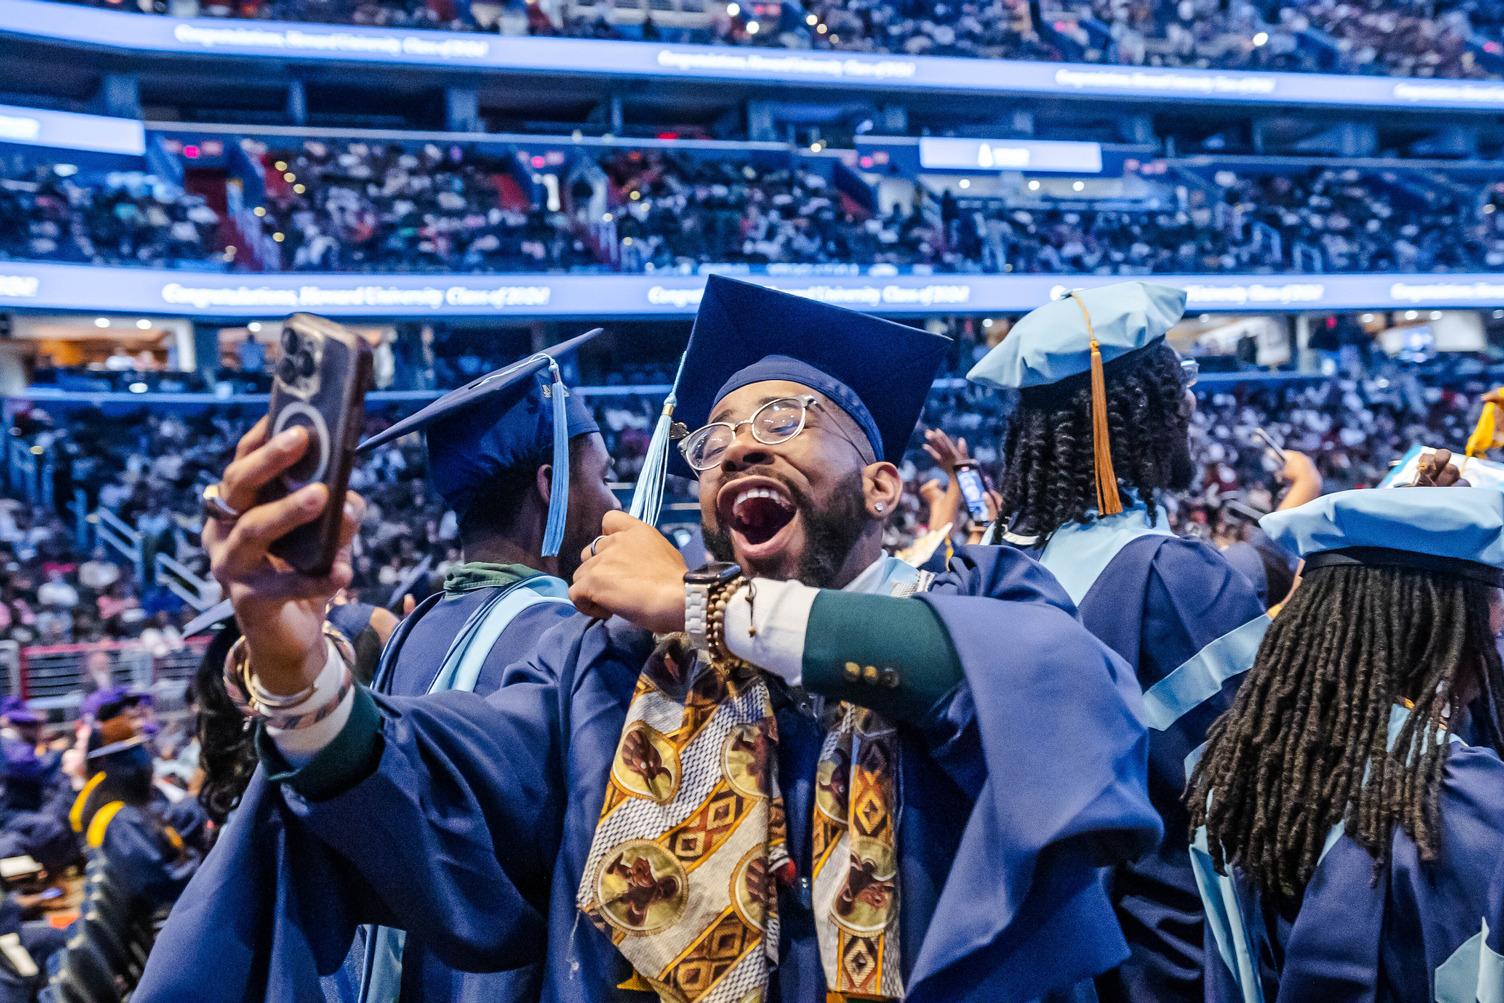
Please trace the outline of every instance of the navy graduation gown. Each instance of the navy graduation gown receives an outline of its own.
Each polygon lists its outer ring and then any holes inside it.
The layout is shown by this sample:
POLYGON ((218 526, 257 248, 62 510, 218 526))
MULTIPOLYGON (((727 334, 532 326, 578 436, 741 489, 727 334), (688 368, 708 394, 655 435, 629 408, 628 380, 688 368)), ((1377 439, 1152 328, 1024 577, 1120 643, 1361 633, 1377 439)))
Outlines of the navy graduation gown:
MULTIPOLYGON (((500 586, 475 589, 451 596, 445 594, 430 600, 403 621, 383 657, 373 689, 384 694, 396 696, 420 696, 428 694, 441 666, 446 652, 469 619, 499 591, 500 586)), ((561 604, 541 604, 522 610, 509 624, 484 661, 474 689, 475 694, 486 696, 499 687, 505 669, 535 650, 538 641, 547 630, 572 615, 572 609, 561 604)))
MULTIPOLYGON (((628 703, 653 639, 622 621, 594 622, 578 616, 552 630, 532 659, 509 669, 502 686, 485 701, 461 692, 365 705, 380 730, 375 759, 351 787, 313 802, 258 772, 236 817, 166 927, 135 998, 142 1003, 195 999, 317 1001, 317 974, 338 968, 356 922, 375 921, 419 931, 444 962, 463 969, 518 967, 543 959, 538 1001, 642 1002, 648 997, 616 988, 630 973, 607 937, 578 915, 574 902, 628 703)), ((899 838, 908 1003, 1025 1000, 1070 986, 1121 963, 1127 951, 1101 878, 1104 870, 1156 843, 1160 825, 1146 795, 1146 743, 1136 682, 1117 659, 1075 624, 1067 598, 1039 567, 1013 551, 962 551, 952 574, 919 599, 936 611, 959 655, 967 677, 921 721, 901 726, 904 804, 899 838)), ((788 809, 790 847, 805 877, 819 727, 790 705, 780 708, 779 775, 788 809)), ((823 979, 805 884, 781 892, 781 959, 767 1003, 805 1003, 823 998, 823 979)))
MULTIPOLYGON (((1207 887, 1209 923, 1207 999, 1215 1003, 1399 1003, 1436 1000, 1440 1003, 1468 1003, 1504 1000, 1504 945, 1497 932, 1504 924, 1504 797, 1504 764, 1495 752, 1453 740, 1440 795, 1439 860, 1423 863, 1414 842, 1397 826, 1391 838, 1390 863, 1376 873, 1374 857, 1339 829, 1332 837, 1298 906, 1282 910, 1264 902, 1246 879, 1217 876, 1206 853, 1197 850, 1198 868, 1207 887)), ((1398 709, 1389 729, 1393 737, 1404 717, 1398 709)))
POLYGON ((1238 684, 1252 662, 1269 622, 1250 582, 1208 544, 1170 535, 1165 525, 1150 528, 1143 508, 1085 526, 1070 526, 1056 533, 1047 546, 1023 548, 1042 559, 1076 600, 1084 626, 1131 665, 1144 692, 1150 735, 1149 794, 1164 823, 1165 837, 1155 853, 1119 868, 1112 881, 1112 893, 1132 957, 1115 972, 1097 981, 1102 997, 1153 1003, 1202 1000, 1204 912, 1188 856, 1189 817, 1183 804, 1189 759, 1199 752, 1210 724, 1231 706, 1238 684))
POLYGON ((180 896, 202 860, 196 851, 176 845, 165 834, 162 823, 150 815, 147 809, 133 805, 124 805, 109 821, 98 850, 109 867, 110 873, 130 899, 152 909, 169 906, 180 896))
MULTIPOLYGON (((486 587, 434 598, 405 620, 383 657, 373 688, 380 693, 406 698, 428 695, 448 649, 470 618, 495 596, 500 587, 486 587)), ((541 962, 504 972, 464 972, 443 963, 421 939, 408 936, 402 953, 401 1003, 441 1003, 453 1000, 507 1000, 536 998, 542 973, 541 962)), ((480 669, 473 692, 483 698, 499 688, 505 668, 536 650, 543 634, 560 621, 573 615, 572 607, 549 602, 528 607, 514 617, 491 648, 480 669)))

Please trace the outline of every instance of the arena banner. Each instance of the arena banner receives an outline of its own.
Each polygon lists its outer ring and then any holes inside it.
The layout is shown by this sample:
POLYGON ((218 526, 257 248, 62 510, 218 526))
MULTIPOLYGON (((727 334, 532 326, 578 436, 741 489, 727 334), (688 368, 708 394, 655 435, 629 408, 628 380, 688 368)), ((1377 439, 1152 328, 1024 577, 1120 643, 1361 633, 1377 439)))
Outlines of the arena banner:
MULTIPOLYGON (((703 293, 704 274, 365 274, 208 272, 0 261, 0 309, 181 316, 209 319, 265 319, 301 310, 348 318, 503 317, 521 319, 572 318, 690 317, 703 293)), ((1253 313, 1340 310, 1403 310, 1504 307, 1504 277, 1489 274, 1272 276, 1155 275, 1152 280, 1186 288, 1190 313, 1253 313)), ((899 316, 1017 314, 1073 289, 1123 280, 1121 276, 895 274, 891 269, 852 267, 839 275, 737 272, 738 277, 827 302, 869 312, 899 316)))
POLYGON ((1011 139, 982 139, 935 137, 921 137, 918 142, 920 166, 925 169, 1060 172, 1078 174, 1094 174, 1103 172, 1102 146, 1094 142, 1038 141, 1011 139))
POLYGON ((761 48, 532 37, 219 18, 176 18, 102 10, 44 0, 0 0, 0 35, 21 36, 145 53, 417 66, 522 73, 544 73, 869 89, 1226 103, 1495 111, 1504 108, 1504 82, 1118 66, 761 48))
POLYGON ((139 121, 94 115, 55 111, 0 104, 0 144, 14 144, 132 156, 145 155, 145 129, 139 121))

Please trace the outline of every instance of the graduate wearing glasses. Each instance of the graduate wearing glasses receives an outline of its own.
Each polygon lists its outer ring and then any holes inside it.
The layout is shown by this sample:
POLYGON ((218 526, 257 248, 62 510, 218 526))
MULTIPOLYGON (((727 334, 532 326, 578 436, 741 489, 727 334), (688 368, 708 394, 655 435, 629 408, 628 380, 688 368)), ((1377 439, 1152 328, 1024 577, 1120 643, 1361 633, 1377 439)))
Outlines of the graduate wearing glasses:
MULTIPOLYGON (((269 793, 239 854, 212 857, 202 888, 266 881, 277 899, 249 915, 218 908, 211 894, 172 918, 135 999, 310 999, 312 974, 338 966, 357 922, 378 921, 423 939, 446 964, 476 972, 543 962, 538 1001, 800 1003, 815 1000, 989 1001, 1074 995, 1128 953, 1099 872, 1154 845, 1160 827, 1145 790, 1146 742, 1137 686, 1125 667, 1074 620, 1068 600, 1033 562, 1011 551, 984 551, 938 582, 882 552, 882 530, 902 491, 897 467, 947 342, 930 334, 732 280, 712 277, 630 515, 614 511, 586 549, 570 594, 581 614, 553 629, 487 700, 460 692, 404 701, 346 685, 339 661, 320 644, 313 600, 333 583, 270 578, 253 543, 209 532, 217 570, 246 621, 264 625, 247 652, 255 688, 272 693, 259 742, 269 793), (698 473, 708 565, 692 570, 653 525, 676 419, 683 424, 676 470, 698 473)), ((243 468, 270 477, 282 462, 250 446, 243 468)), ((265 525, 302 519, 295 495, 265 525)))

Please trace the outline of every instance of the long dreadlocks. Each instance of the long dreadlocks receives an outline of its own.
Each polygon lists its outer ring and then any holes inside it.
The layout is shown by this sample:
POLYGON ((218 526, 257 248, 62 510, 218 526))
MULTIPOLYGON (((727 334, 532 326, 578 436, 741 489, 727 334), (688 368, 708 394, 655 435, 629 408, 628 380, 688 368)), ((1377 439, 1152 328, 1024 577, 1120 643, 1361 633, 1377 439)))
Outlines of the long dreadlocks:
POLYGON ((1192 832, 1204 824, 1215 865, 1225 873, 1229 861, 1251 876, 1261 889, 1293 900, 1311 879, 1329 831, 1339 824, 1382 865, 1386 861, 1394 824, 1399 824, 1429 862, 1439 851, 1439 791, 1449 743, 1443 731, 1447 717, 1478 697, 1492 726, 1497 726, 1504 678, 1489 622, 1490 586, 1436 571, 1347 564, 1311 570, 1268 633, 1231 709, 1209 729, 1206 752, 1191 777, 1187 797, 1192 832), (1390 751, 1386 738, 1393 705, 1404 700, 1414 707, 1390 751))
MULTIPOLYGON (((1047 534, 1070 522, 1089 522, 1096 507, 1090 386, 1084 382, 1068 389, 1042 388, 1021 391, 1017 408, 1009 421, 1004 443, 1006 466, 1001 485, 1003 522, 1016 530, 1047 534)), ((1120 491, 1135 493, 1147 506, 1150 520, 1156 519, 1155 493, 1159 490, 1182 491, 1189 487, 1195 472, 1188 448, 1189 413, 1178 354, 1162 341, 1128 358, 1107 364, 1107 405, 1112 457, 1120 491)))

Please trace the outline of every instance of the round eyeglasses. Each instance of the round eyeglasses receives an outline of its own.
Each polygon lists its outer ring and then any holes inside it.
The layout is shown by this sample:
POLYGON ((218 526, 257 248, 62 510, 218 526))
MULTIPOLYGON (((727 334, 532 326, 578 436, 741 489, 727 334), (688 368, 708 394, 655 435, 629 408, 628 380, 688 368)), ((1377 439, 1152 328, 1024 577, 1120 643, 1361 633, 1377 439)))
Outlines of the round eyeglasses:
MULTIPOLYGON (((820 406, 820 402, 812 396, 778 398, 766 401, 748 418, 738 422, 716 422, 705 425, 687 434, 678 444, 679 452, 695 471, 709 470, 720 463, 742 426, 750 426, 753 439, 764 445, 778 445, 793 439, 805 429, 809 408, 820 406)), ((843 432, 842 437, 852 441, 843 432)))

